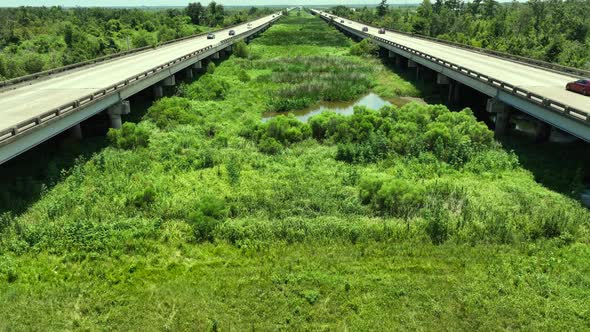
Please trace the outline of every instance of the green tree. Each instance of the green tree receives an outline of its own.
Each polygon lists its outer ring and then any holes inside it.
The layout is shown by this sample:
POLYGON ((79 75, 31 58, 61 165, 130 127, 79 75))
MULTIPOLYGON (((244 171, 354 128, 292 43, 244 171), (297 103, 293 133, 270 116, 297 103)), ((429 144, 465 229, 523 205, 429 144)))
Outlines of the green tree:
POLYGON ((387 0, 381 0, 381 1, 377 8, 377 15, 380 17, 382 17, 386 15, 388 10, 387 0))
POLYGON ((186 9, 186 15, 190 17, 192 23, 197 25, 201 24, 201 21, 203 17, 205 11, 203 7, 200 2, 196 3, 189 3, 188 7, 186 9))

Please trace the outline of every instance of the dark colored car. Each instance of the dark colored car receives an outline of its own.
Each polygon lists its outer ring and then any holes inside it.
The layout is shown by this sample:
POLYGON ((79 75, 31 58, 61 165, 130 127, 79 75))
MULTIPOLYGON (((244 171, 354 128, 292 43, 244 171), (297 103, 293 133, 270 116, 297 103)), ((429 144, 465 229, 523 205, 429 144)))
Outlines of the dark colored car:
POLYGON ((340 23, 345 23, 345 21, 343 20, 341 20, 340 23))
POLYGON ((229 36, 234 36, 235 34, 235 30, 230 30, 229 32, 229 36))
POLYGON ((215 39, 215 34, 211 33, 210 32, 207 36, 207 39, 215 39))
POLYGON ((369 31, 368 27, 364 26, 366 27, 363 27, 362 31, 364 32, 368 32, 369 31))
POLYGON ((378 30, 379 34, 385 34, 386 32, 387 31, 383 28, 381 28, 378 30))
POLYGON ((566 86, 566 90, 575 92, 580 93, 586 96, 590 96, 590 79, 582 79, 577 81, 568 83, 566 86))

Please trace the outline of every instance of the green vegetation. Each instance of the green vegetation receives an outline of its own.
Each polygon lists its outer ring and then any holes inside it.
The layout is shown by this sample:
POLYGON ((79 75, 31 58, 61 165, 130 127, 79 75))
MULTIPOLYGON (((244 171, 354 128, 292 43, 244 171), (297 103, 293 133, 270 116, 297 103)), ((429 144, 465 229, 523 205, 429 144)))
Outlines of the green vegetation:
POLYGON ((293 109, 322 100, 350 100, 372 90, 401 95, 417 95, 416 88, 385 69, 377 59, 350 55, 353 42, 336 36, 328 25, 309 15, 292 13, 247 46, 248 57, 233 56, 191 84, 183 86, 175 97, 161 99, 150 108, 143 121, 109 133, 111 146, 79 163, 23 215, 0 215, 0 328, 8 330, 282 330, 489 330, 500 329, 583 330, 589 325, 590 213, 575 201, 540 186, 512 154, 503 150, 483 124, 477 122, 470 110, 453 113, 444 107, 414 104, 373 110, 358 107, 350 118, 326 112, 303 123, 286 114, 261 123, 261 114, 274 109, 293 109), (301 33, 310 24, 318 34, 301 33), (292 38, 296 46, 283 42, 292 38))
POLYGON ((519 2, 501 3, 494 0, 478 0, 467 2, 459 0, 423 0, 421 6, 396 8, 387 6, 384 0, 378 8, 357 8, 354 12, 343 6, 332 8, 335 14, 368 23, 388 28, 430 36, 474 46, 500 51, 568 66, 590 69, 590 21, 587 14, 588 1, 552 1, 530 0, 523 3, 519 2))
POLYGON ((150 11, 135 9, 79 8, 66 9, 62 7, 40 8, 31 7, 11 8, 0 8, 0 80, 8 79, 34 73, 136 48, 147 46, 156 46, 163 42, 246 21, 251 19, 270 14, 273 10, 253 8, 249 10, 226 10, 222 5, 212 2, 206 7, 194 3, 184 10, 175 9, 150 11))

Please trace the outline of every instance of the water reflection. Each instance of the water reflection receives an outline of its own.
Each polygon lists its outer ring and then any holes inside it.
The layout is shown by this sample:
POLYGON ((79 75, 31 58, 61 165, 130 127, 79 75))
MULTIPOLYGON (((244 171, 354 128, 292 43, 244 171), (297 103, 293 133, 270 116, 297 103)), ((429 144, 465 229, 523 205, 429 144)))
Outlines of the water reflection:
MULTIPOLYGON (((307 122, 311 117, 328 110, 344 115, 352 115, 354 111, 354 106, 364 106, 368 108, 377 110, 384 106, 394 105, 401 106, 413 101, 420 101, 419 99, 406 97, 397 98, 390 101, 384 99, 374 93, 370 93, 365 96, 355 101, 343 102, 322 102, 311 107, 296 111, 288 112, 291 113, 302 122, 307 122)), ((274 117, 280 115, 284 115, 287 113, 281 112, 268 112, 263 115, 263 123, 274 117)))

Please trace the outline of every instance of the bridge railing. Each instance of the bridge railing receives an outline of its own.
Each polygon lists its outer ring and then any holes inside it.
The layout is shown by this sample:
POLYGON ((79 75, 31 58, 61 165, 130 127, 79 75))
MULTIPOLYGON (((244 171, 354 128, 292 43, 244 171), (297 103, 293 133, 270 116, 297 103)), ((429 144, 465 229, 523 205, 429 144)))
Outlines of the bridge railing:
MULTIPOLYGON (((437 58, 422 52, 386 39, 379 37, 344 26, 340 23, 335 23, 345 29, 351 29, 365 37, 372 39, 384 44, 387 44, 404 51, 435 63, 447 69, 460 73, 478 81, 485 83, 510 94, 526 100, 550 110, 561 114, 590 126, 590 114, 581 110, 572 107, 521 88, 510 84, 501 80, 480 73, 442 59, 437 58)), ((326 20, 329 18, 323 18, 326 20)))
MULTIPOLYGON (((144 46, 146 47, 141 47, 96 58, 85 61, 72 64, 44 71, 7 80, 0 81, 0 89, 10 88, 11 87, 23 83, 36 80, 40 78, 50 76, 67 71, 84 67, 91 65, 100 63, 129 55, 157 48, 153 46, 144 46)), ((171 40, 158 44, 158 46, 164 46, 182 41, 200 37, 207 35, 210 32, 204 32, 171 40)), ((217 33, 243 24, 245 23, 237 23, 212 32, 217 33)))
MULTIPOLYGON (((570 67, 544 61, 511 54, 503 52, 482 48, 460 43, 413 33, 392 29, 384 29, 387 31, 405 35, 414 38, 418 38, 447 45, 472 51, 492 56, 503 59, 521 63, 537 67, 551 70, 555 72, 562 73, 579 78, 586 78, 590 77, 590 71, 578 68, 570 67)), ((357 22, 378 30, 380 27, 375 26, 362 22, 357 22)), ((320 16, 324 18, 334 15, 324 13, 325 14, 320 16)))
POLYGON ((96 102, 121 90, 130 85, 138 82, 154 75, 177 64, 198 56, 214 48, 227 44, 231 44, 237 40, 243 39, 244 36, 252 34, 265 29, 278 20, 281 16, 279 14, 276 18, 260 26, 223 40, 215 45, 210 45, 168 62, 121 81, 106 88, 83 97, 46 112, 36 117, 22 122, 13 127, 6 129, 0 131, 0 145, 5 144, 15 137, 37 127, 66 116, 79 109, 96 102))

